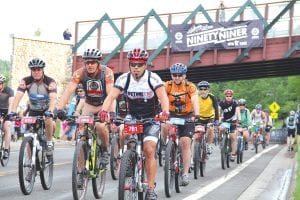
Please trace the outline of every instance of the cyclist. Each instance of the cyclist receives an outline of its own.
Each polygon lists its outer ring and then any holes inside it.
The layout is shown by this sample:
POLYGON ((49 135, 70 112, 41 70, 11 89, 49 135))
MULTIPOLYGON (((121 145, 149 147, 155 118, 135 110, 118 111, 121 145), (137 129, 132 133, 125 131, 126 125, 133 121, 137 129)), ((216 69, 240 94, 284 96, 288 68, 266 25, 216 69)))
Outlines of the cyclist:
POLYGON ((270 131, 272 128, 273 124, 271 116, 270 117, 269 112, 268 110, 264 110, 264 111, 266 118, 266 125, 265 129, 266 137, 266 144, 268 147, 270 140, 270 131))
POLYGON ((253 146, 252 146, 251 150, 254 150, 254 137, 256 133, 257 135, 258 130, 258 128, 261 133, 265 126, 266 115, 265 114, 262 110, 262 106, 261 104, 257 104, 255 107, 255 109, 253 109, 250 115, 251 115, 252 122, 253 126, 253 134, 251 134, 251 142, 253 146))
MULTIPOLYGON (((222 121, 231 123, 230 130, 231 145, 232 147, 231 161, 233 161, 235 160, 236 152, 236 134, 235 132, 236 128, 236 124, 239 124, 241 120, 240 109, 238 105, 238 103, 233 97, 234 94, 233 90, 229 89, 226 89, 224 92, 225 99, 224 100, 219 102, 219 106, 221 107, 222 115, 222 121)), ((220 131, 223 131, 222 127, 221 129, 220 127, 220 131)))
POLYGON ((239 99, 238 102, 240 110, 241 118, 241 123, 240 125, 243 129, 243 136, 245 143, 245 150, 248 150, 248 142, 249 132, 248 130, 251 126, 252 125, 251 120, 250 112, 246 106, 246 100, 244 99, 239 99))
MULTIPOLYGON (((206 81, 202 81, 197 84, 199 97, 199 106, 200 110, 199 115, 199 122, 203 124, 213 123, 218 124, 219 116, 219 111, 218 102, 215 96, 209 92, 210 84, 206 81)), ((214 126, 208 127, 207 133, 208 137, 208 152, 206 153, 211 154, 213 151, 213 147, 212 142, 213 144, 214 131, 214 127, 212 127, 214 126)))
MULTIPOLYGON (((114 100, 115 100, 123 93, 127 102, 128 114, 129 114, 138 119, 145 118, 151 118, 158 114, 158 106, 157 97, 161 104, 162 112, 159 114, 162 120, 168 119, 169 115, 168 99, 161 79, 157 74, 147 70, 148 52, 139 48, 136 48, 128 52, 129 68, 129 72, 123 74, 116 80, 115 85, 105 100, 103 104, 102 110, 99 114, 102 119, 108 120, 109 116, 109 109, 114 100)), ((145 132, 144 131, 143 148, 145 156, 145 168, 148 182, 148 186, 145 199, 157 199, 157 195, 154 189, 155 185, 156 167, 155 153, 156 151, 156 145, 160 128, 159 122, 152 124, 146 124, 144 128, 145 132)))
MULTIPOLYGON (((199 119, 199 103, 197 91, 197 87, 193 83, 186 80, 187 66, 181 63, 175 63, 170 67, 170 71, 172 80, 165 82, 165 86, 169 101, 169 110, 171 114, 170 116, 173 117, 188 119, 199 119)), ((180 142, 183 158, 183 167, 182 182, 182 186, 185 186, 189 184, 188 172, 190 167, 191 159, 191 144, 193 135, 195 128, 194 123, 187 123, 184 125, 179 125, 178 132, 180 138, 180 142)), ((165 141, 170 128, 170 124, 162 124, 162 137, 164 141, 165 141)))
POLYGON ((0 116, 6 117, 5 118, 3 126, 3 131, 5 135, 5 142, 3 158, 5 159, 8 158, 9 154, 9 150, 11 138, 11 134, 10 130, 11 123, 6 116, 11 110, 12 106, 12 103, 14 99, 14 91, 9 87, 5 85, 6 78, 4 75, 0 74, 0 116))
POLYGON ((28 64, 28 66, 31 71, 31 75, 23 78, 20 84, 17 89, 17 92, 13 104, 10 116, 15 116, 19 103, 24 95, 25 92, 27 92, 29 99, 29 111, 28 116, 45 116, 45 127, 47 138, 47 151, 50 153, 54 148, 52 139, 54 131, 53 122, 53 112, 55 108, 56 101, 57 95, 57 86, 55 80, 44 73, 44 69, 46 64, 42 59, 38 58, 33 58, 28 64))
POLYGON ((296 120, 295 111, 291 110, 293 111, 290 111, 290 115, 286 118, 287 131, 288 129, 287 139, 288 151, 293 151, 293 147, 295 135, 296 127, 296 120))
MULTIPOLYGON (((83 84, 83 89, 85 93, 85 101, 84 101, 81 114, 84 115, 97 114, 101 110, 103 102, 107 95, 113 87, 114 79, 113 71, 107 66, 101 64, 102 52, 98 49, 87 49, 84 53, 82 57, 84 61, 84 66, 80 68, 74 72, 70 82, 62 95, 58 108, 57 113, 57 117, 62 121, 66 118, 66 114, 64 109, 70 97, 75 91, 79 84, 83 84)), ((102 164, 107 165, 109 162, 108 145, 109 147, 109 134, 105 123, 96 122, 95 126, 102 143, 101 146, 102 151, 101 162, 102 164)), ((75 113, 79 114, 78 112, 75 113)))

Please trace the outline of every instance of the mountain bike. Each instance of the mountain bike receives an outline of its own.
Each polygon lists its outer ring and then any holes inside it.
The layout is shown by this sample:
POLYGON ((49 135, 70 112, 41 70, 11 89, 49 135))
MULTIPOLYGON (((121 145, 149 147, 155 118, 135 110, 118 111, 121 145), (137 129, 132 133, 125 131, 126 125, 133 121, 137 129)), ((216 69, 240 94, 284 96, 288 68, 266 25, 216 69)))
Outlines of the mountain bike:
POLYGON ((101 141, 96 131, 95 123, 100 121, 99 117, 90 115, 76 117, 76 121, 79 125, 83 125, 83 133, 78 135, 79 139, 76 145, 73 159, 72 172, 72 184, 73 198, 76 200, 85 198, 88 187, 88 183, 91 178, 92 182, 93 193, 96 199, 103 197, 104 190, 106 177, 106 166, 101 163, 100 160, 102 152, 100 145, 101 145, 101 141))
POLYGON ((255 124, 254 127, 255 132, 254 135, 254 141, 255 153, 258 153, 258 148, 259 144, 261 144, 263 149, 265 149, 266 145, 266 137, 264 133, 263 129, 260 124, 255 124))
POLYGON ((145 157, 143 151, 143 141, 144 125, 156 123, 155 119, 151 118, 139 120, 129 117, 125 117, 124 122, 124 132, 126 135, 124 146, 124 154, 122 155, 121 162, 119 178, 118 197, 119 200, 130 199, 144 199, 144 192, 146 191, 147 185, 145 174, 145 157))
POLYGON ((245 142, 243 136, 243 132, 245 129, 241 127, 237 127, 237 145, 236 152, 237 160, 237 164, 242 163, 243 161, 243 152, 245 149, 245 142))
POLYGON ((230 166, 230 158, 232 151, 231 144, 230 133, 230 129, 231 123, 226 122, 222 122, 220 126, 224 129, 224 131, 221 136, 220 146, 221 152, 221 163, 222 169, 225 169, 225 162, 228 169, 230 166))
POLYGON ((183 125, 186 123, 191 123, 191 121, 187 119, 179 118, 175 118, 171 117, 170 120, 171 127, 167 138, 166 148, 165 155, 164 176, 164 185, 165 193, 166 197, 171 197, 174 187, 176 192, 180 194, 181 190, 180 185, 181 187, 182 183, 183 166, 183 161, 181 149, 180 144, 179 146, 178 126, 183 125))
POLYGON ((1 164, 3 167, 7 166, 9 160, 10 154, 10 147, 8 150, 8 158, 3 159, 5 147, 5 137, 3 128, 5 120, 5 118, 6 117, 2 116, 0 118, 0 160, 1 164))
POLYGON ((44 190, 48 190, 51 188, 53 179, 53 152, 47 152, 47 139, 45 133, 45 125, 44 116, 36 116, 34 117, 23 117, 21 120, 23 124, 25 124, 29 127, 28 132, 24 133, 24 137, 20 147, 18 166, 19 180, 20 187, 23 194, 28 195, 32 192, 36 175, 37 177, 37 171, 39 171, 41 184, 44 190))
POLYGON ((211 123, 207 124, 196 123, 195 126, 194 141, 193 139, 194 145, 194 152, 193 156, 194 170, 194 178, 196 179, 201 176, 202 178, 204 175, 204 174, 206 166, 206 162, 208 158, 207 153, 207 138, 206 131, 208 126, 209 128, 212 124, 211 123))

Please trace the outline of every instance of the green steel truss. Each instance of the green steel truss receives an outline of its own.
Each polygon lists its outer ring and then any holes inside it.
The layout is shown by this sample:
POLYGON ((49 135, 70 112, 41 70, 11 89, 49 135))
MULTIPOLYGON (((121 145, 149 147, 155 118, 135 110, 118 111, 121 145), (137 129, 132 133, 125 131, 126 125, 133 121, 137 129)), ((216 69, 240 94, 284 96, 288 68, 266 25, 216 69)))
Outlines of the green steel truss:
MULTIPOLYGON (((108 22, 113 29, 120 40, 119 44, 114 48, 108 56, 107 55, 103 61, 103 64, 107 64, 124 46, 127 41, 137 32, 140 27, 147 23, 150 17, 154 17, 162 28, 166 34, 166 38, 157 49, 155 49, 149 57, 149 62, 151 62, 166 46, 170 44, 171 40, 171 35, 169 30, 163 22, 158 14, 152 9, 132 30, 125 38, 121 32, 114 23, 112 19, 106 14, 94 24, 94 26, 78 41, 73 48, 73 53, 76 53, 79 47, 90 37, 92 33, 96 30, 106 21, 108 22)), ((239 8, 235 14, 231 17, 229 21, 233 21, 242 14, 247 7, 250 7, 258 18, 263 21, 265 26, 264 31, 265 36, 275 23, 289 10, 290 10, 297 0, 291 0, 283 10, 277 15, 272 22, 268 24, 251 0, 248 0, 244 5, 239 8)), ((192 19, 200 12, 202 13, 209 23, 214 22, 202 5, 199 5, 183 22, 182 24, 186 24, 191 23, 192 19)), ((200 60, 200 58, 206 50, 205 49, 201 49, 194 54, 186 65, 191 66, 196 60, 200 60)), ((294 44, 294 45, 282 58, 288 58, 294 51, 299 50, 300 46, 300 40, 294 44)), ((242 53, 236 58, 235 62, 241 62, 245 56, 248 56, 250 51, 253 48, 247 48, 242 51, 242 53)))

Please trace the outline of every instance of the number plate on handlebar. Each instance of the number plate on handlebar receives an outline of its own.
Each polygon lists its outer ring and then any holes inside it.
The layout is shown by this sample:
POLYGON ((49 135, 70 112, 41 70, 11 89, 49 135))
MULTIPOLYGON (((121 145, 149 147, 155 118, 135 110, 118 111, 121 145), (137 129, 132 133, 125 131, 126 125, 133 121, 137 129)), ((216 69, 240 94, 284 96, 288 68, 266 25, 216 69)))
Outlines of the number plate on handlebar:
POLYGON ((195 128, 195 132, 205 132, 205 127, 202 125, 196 125, 195 128))
POLYGON ((86 123, 89 124, 93 124, 94 122, 94 118, 91 116, 80 116, 76 119, 76 123, 82 124, 86 123))
POLYGON ((227 122, 222 122, 221 125, 222 128, 230 129, 231 124, 227 122))
POLYGON ((185 119, 181 118, 170 118, 170 123, 174 125, 184 125, 185 123, 185 119))
POLYGON ((139 134, 143 133, 143 124, 124 124, 124 130, 125 134, 129 135, 134 134, 139 134))
POLYGON ((22 123, 25 124, 35 124, 37 119, 36 117, 23 117, 21 120, 22 123))

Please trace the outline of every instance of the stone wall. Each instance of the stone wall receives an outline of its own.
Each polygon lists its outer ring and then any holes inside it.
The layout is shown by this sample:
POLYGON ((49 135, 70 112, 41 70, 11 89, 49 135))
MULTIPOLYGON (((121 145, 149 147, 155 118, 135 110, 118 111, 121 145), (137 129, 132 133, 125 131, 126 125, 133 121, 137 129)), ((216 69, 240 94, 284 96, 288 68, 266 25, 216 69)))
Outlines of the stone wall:
MULTIPOLYGON (((57 83, 58 87, 58 99, 59 99, 67 83, 71 76, 72 72, 72 44, 64 41, 50 41, 42 40, 38 38, 25 38, 13 36, 12 69, 12 74, 11 85, 15 92, 22 78, 30 75, 30 71, 28 67, 28 62, 32 59, 37 57, 45 61, 46 67, 44 68, 45 74, 55 79, 57 83)), ((28 100, 28 95, 24 95, 20 104, 22 110, 28 100)))

